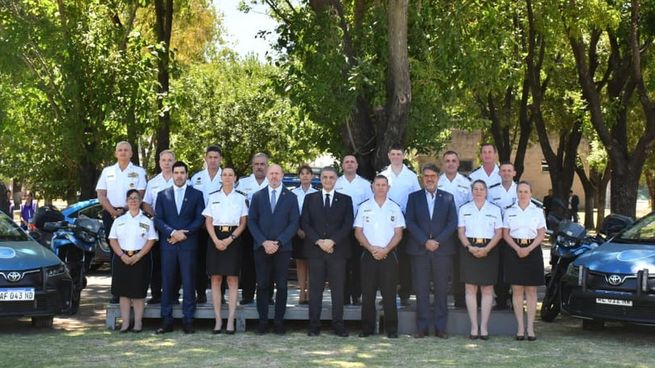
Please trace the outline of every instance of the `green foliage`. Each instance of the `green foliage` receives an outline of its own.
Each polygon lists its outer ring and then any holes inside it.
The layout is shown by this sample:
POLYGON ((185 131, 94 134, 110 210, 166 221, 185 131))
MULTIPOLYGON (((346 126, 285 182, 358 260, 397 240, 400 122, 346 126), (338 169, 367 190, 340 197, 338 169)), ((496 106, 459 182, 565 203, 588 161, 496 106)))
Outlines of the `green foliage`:
POLYGON ((177 91, 177 103, 179 108, 174 114, 174 120, 179 124, 174 129, 176 133, 172 137, 172 144, 179 158, 190 163, 192 172, 202 169, 204 149, 208 144, 218 144, 222 147, 225 163, 234 167, 242 175, 249 172, 251 156, 259 151, 268 153, 272 162, 279 163, 287 169, 295 170, 298 164, 316 156, 320 152, 311 137, 320 136, 314 124, 300 116, 298 109, 292 106, 288 99, 278 97, 270 81, 279 77, 276 67, 260 64, 253 57, 243 60, 235 59, 215 60, 206 64, 193 66, 174 86, 177 91))

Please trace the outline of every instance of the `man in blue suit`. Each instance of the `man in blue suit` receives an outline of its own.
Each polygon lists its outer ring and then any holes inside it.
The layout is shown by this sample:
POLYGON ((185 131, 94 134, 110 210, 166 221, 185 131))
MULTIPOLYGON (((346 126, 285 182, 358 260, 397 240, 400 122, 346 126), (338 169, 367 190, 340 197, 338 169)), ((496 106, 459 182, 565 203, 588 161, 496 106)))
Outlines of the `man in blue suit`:
POLYGON ((427 164, 422 167, 422 177, 424 189, 409 194, 406 212, 406 224, 409 235, 406 251, 411 257, 414 285, 417 297, 417 331, 414 337, 423 338, 429 333, 430 313, 429 295, 430 291, 430 283, 434 283, 434 309, 432 316, 435 329, 435 335, 441 338, 447 338, 447 328, 448 308, 447 303, 448 283, 451 272, 453 259, 456 249, 454 234, 457 227, 457 215, 453 197, 450 193, 437 189, 439 169, 433 164, 427 164))
POLYGON ((249 210, 248 223, 248 228, 253 238, 253 243, 257 284, 257 292, 256 301, 259 318, 258 334, 265 334, 268 330, 269 290, 272 278, 276 285, 274 332, 279 335, 283 335, 286 331, 283 323, 286 310, 287 292, 287 280, 288 266, 292 250, 292 239, 299 226, 299 211, 296 196, 282 185, 283 171, 279 165, 270 165, 267 174, 269 185, 253 195, 249 210))
POLYGON ((197 258, 197 251, 198 233, 204 221, 202 214, 204 207, 203 193, 187 185, 188 175, 188 168, 185 163, 178 161, 173 164, 173 175, 174 185, 158 193, 157 198, 156 214, 154 222, 156 227, 160 234, 161 252, 162 290, 161 310, 162 327, 157 330, 157 335, 173 331, 172 296, 176 291, 176 271, 179 266, 183 290, 183 329, 185 334, 193 333, 193 319, 196 307, 195 282, 195 274, 197 258))

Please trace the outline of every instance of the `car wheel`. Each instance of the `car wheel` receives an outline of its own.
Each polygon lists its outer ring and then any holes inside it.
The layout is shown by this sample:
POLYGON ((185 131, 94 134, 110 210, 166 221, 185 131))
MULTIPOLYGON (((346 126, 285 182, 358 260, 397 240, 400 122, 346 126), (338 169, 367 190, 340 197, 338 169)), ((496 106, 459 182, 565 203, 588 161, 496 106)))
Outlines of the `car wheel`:
POLYGON ((53 324, 53 316, 41 316, 37 317, 32 317, 31 320, 32 326, 36 328, 52 328, 53 324))
POLYGON ((598 320, 589 320, 585 319, 583 320, 582 321, 582 328, 585 330, 590 331, 599 330, 603 328, 604 326, 604 321, 598 320))

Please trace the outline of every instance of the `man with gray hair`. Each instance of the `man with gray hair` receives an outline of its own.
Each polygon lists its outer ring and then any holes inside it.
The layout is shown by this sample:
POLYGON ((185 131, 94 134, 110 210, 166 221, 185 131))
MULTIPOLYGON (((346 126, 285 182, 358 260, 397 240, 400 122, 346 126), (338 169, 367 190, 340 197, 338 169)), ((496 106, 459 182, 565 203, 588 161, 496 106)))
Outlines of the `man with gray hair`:
MULTIPOLYGON (((96 190, 99 202, 103 208, 102 216, 105 232, 108 237, 114 219, 124 214, 126 205, 126 194, 128 190, 134 189, 138 190, 141 197, 143 197, 146 187, 146 173, 144 169, 135 165, 130 161, 133 154, 132 148, 129 142, 121 141, 116 144, 114 156, 118 160, 115 164, 104 168, 97 183, 96 190)), ((118 303, 118 297, 112 296, 111 303, 118 303)))

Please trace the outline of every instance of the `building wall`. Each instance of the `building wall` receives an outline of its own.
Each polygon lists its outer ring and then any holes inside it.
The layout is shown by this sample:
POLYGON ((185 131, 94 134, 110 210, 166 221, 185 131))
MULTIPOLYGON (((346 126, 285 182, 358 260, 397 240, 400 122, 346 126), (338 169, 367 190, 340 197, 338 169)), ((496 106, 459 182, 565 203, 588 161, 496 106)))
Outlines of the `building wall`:
MULTIPOLYGON (((461 162, 460 169, 462 173, 467 174, 480 166, 479 153, 481 143, 482 135, 480 131, 469 132, 457 130, 453 130, 450 143, 448 143, 444 150, 440 152, 435 156, 418 155, 417 160, 420 164, 431 162, 441 166, 441 157, 444 151, 452 150, 458 153, 461 162)), ((535 142, 530 144, 527 150, 524 164, 525 168, 520 180, 525 180, 531 183, 533 190, 533 196, 541 201, 551 187, 549 172, 542 170, 542 162, 544 159, 539 143, 535 142)), ((579 196, 580 200, 580 209, 584 209, 584 191, 581 183, 576 174, 572 188, 573 192, 579 196)), ((557 137, 551 137, 551 143, 554 147, 558 142, 557 137)), ((579 150, 579 154, 586 158, 587 153, 586 150, 579 150)), ((587 147, 583 140, 579 147, 587 147)))

